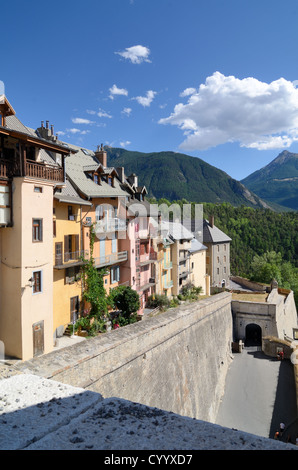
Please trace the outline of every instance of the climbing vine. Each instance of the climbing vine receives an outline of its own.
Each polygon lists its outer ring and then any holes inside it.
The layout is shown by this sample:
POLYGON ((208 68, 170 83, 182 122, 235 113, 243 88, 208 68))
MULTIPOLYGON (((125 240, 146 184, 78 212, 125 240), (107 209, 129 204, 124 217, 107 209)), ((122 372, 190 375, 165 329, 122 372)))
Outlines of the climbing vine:
POLYGON ((83 285, 83 301, 89 306, 87 314, 83 318, 84 327, 91 332, 95 333, 102 330, 108 313, 108 309, 106 293, 103 278, 106 273, 105 269, 99 270, 94 266, 94 260, 93 256, 95 239, 96 235, 94 229, 93 224, 90 228, 90 255, 89 260, 84 259, 84 263, 81 274, 83 285), (88 319, 89 321, 89 328, 88 325, 88 319))

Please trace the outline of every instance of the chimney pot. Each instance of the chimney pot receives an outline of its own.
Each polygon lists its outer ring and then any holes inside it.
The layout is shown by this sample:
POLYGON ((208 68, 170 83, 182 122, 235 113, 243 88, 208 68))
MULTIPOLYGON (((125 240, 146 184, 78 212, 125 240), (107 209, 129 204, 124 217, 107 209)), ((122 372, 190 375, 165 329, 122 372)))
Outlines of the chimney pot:
POLYGON ((97 151, 95 152, 95 156, 97 157, 99 161, 103 166, 103 167, 107 167, 107 153, 104 149, 102 144, 100 148, 99 144, 97 147, 97 151))
POLYGON ((49 121, 46 121, 46 129, 49 129, 49 121))

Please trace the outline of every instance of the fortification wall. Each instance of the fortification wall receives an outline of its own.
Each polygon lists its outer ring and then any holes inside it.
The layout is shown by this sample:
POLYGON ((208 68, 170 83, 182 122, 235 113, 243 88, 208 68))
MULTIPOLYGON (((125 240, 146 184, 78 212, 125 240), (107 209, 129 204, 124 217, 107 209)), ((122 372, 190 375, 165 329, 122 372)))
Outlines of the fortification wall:
POLYGON ((69 348, 55 352, 20 365, 20 371, 53 379, 66 384, 87 389, 101 394, 104 398, 113 397, 121 398, 202 420, 214 422, 217 413, 220 400, 223 394, 226 375, 231 359, 232 328, 231 295, 227 293, 221 293, 212 297, 171 310, 157 316, 83 342, 69 348))

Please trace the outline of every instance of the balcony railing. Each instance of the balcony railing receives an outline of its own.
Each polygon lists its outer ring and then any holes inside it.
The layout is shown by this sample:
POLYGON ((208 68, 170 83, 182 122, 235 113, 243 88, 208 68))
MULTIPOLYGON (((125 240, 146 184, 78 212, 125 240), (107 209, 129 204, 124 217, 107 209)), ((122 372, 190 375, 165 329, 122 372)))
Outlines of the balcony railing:
POLYGON ((64 171, 62 167, 55 166, 44 163, 27 160, 24 166, 24 170, 22 171, 20 163, 16 160, 12 160, 0 159, 0 178, 8 179, 14 176, 24 176, 56 182, 64 182, 64 171))
POLYGON ((165 270, 171 269, 173 265, 172 266, 172 262, 164 262, 163 267, 164 271, 165 270))
POLYGON ((55 255, 54 266, 57 268, 65 268, 77 265, 84 264, 84 259, 88 259, 89 255, 89 253, 86 249, 82 251, 68 252, 60 253, 56 253, 55 255))
POLYGON ((97 221, 95 227, 95 232, 100 234, 101 233, 105 233, 121 231, 125 231, 126 229, 126 220, 121 219, 117 218, 107 218, 109 219, 104 218, 104 219, 97 221))
POLYGON ((137 281, 136 286, 137 291, 145 290, 148 289, 156 284, 156 279, 152 277, 146 280, 141 280, 137 281))
POLYGON ((95 267, 99 268, 120 262, 126 261, 128 258, 128 254, 127 250, 122 252, 114 253, 100 257, 96 257, 94 260, 95 267))
POLYGON ((157 253, 153 251, 149 252, 151 253, 145 253, 140 255, 139 260, 137 260, 141 266, 142 265, 158 260, 157 259, 157 253))
POLYGON ((12 176, 13 172, 13 165, 11 161, 2 159, 0 161, 0 177, 6 179, 10 178, 12 176))
POLYGON ((43 163, 36 162, 30 161, 26 161, 25 168, 25 176, 40 179, 44 179, 49 181, 62 182, 64 181, 64 172, 62 167, 56 167, 43 163))
POLYGON ((164 289, 167 289, 173 287, 173 280, 166 280, 164 284, 164 289))

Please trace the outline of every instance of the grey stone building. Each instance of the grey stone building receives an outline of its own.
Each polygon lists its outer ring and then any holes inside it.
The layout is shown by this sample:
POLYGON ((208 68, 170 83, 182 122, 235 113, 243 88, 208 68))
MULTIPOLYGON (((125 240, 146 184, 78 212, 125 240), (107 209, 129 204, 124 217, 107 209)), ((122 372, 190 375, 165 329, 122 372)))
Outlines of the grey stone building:
POLYGON ((232 239, 214 225, 214 217, 210 217, 208 221, 204 219, 203 224, 203 244, 207 247, 206 260, 206 269, 207 273, 210 277, 210 284, 211 292, 219 287, 229 287, 230 271, 230 244, 232 239))

